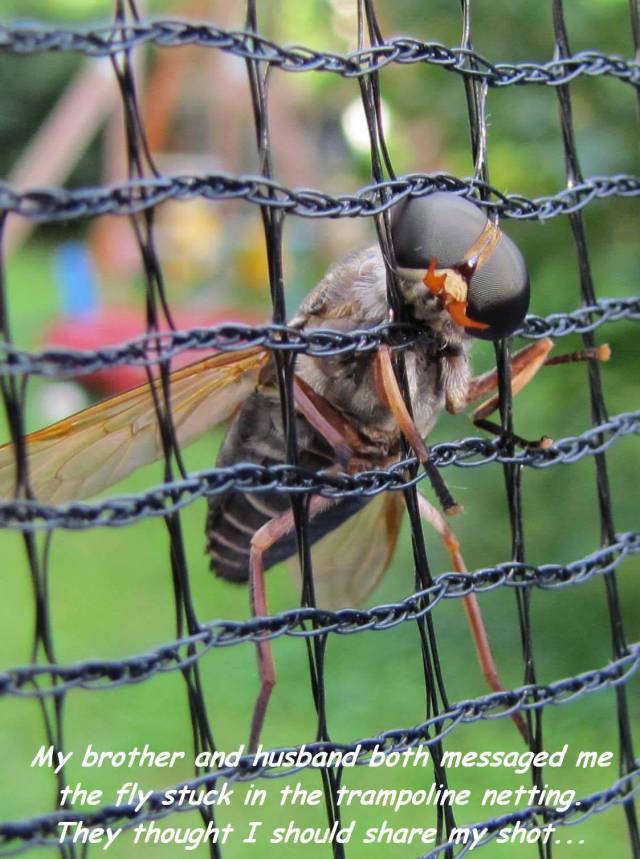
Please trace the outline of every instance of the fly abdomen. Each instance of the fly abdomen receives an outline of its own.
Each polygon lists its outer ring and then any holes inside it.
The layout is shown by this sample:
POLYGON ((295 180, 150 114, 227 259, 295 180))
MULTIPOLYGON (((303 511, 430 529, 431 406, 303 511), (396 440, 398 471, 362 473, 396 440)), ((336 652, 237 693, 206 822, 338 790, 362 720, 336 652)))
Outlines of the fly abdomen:
MULTIPOLYGON (((208 513, 206 525, 207 551, 210 555, 212 571, 223 578, 240 582, 246 581, 249 575, 250 542, 253 534, 269 520, 282 514, 288 509, 288 497, 274 493, 261 493, 253 495, 230 491, 209 499, 208 513)), ((234 418, 222 444, 216 463, 218 467, 230 466, 240 462, 249 462, 264 465, 283 460, 283 447, 277 409, 279 403, 260 391, 255 391, 245 402, 234 418)))
MULTIPOLYGON (((230 581, 246 582, 249 577, 249 563, 252 537, 264 524, 290 510, 289 496, 285 493, 271 492, 244 493, 229 491, 209 498, 206 528, 206 549, 210 556, 210 565, 215 574, 230 581)), ((270 396, 257 390, 244 404, 233 420, 219 452, 216 466, 223 467, 246 462, 267 466, 286 461, 279 401, 276 394, 270 396)), ((296 428, 300 466, 316 471, 330 466, 333 461, 330 449, 301 416, 296 414, 296 428)), ((360 509, 368 499, 353 498, 343 500, 312 519, 309 526, 309 538, 312 544, 360 509)), ((297 548, 295 534, 291 533, 281 539, 266 552, 265 569, 292 556, 297 548)))
POLYGON ((229 493, 210 502, 206 528, 207 544, 211 569, 219 576, 228 580, 246 582, 249 576, 250 541, 257 530, 269 521, 285 513, 290 508, 287 496, 274 493, 244 494, 238 493, 229 493))

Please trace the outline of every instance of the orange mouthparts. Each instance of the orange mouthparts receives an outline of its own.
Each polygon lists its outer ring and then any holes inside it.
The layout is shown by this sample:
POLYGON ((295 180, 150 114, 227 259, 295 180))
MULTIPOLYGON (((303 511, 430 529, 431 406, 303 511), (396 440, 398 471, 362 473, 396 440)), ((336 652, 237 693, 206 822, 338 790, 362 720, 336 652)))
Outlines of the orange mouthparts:
POLYGON ((445 301, 445 306, 454 321, 459 325, 466 328, 473 328, 485 330, 490 327, 488 324, 472 319, 466 314, 467 302, 454 301, 448 302, 445 301))
POLYGON ((433 294, 441 297, 444 308, 448 311, 454 322, 460 326, 467 328, 486 329, 491 327, 487 324, 473 319, 466 314, 467 304, 466 297, 468 286, 467 280, 454 270, 445 269, 442 274, 436 274, 437 262, 436 258, 430 258, 428 269, 423 279, 424 284, 433 294), (447 283, 451 271, 451 283, 447 283))
POLYGON ((437 263, 436 258, 430 258, 429 267, 423 279, 423 281, 427 287, 433 294, 438 295, 444 288, 447 278, 446 272, 440 275, 435 274, 437 263))

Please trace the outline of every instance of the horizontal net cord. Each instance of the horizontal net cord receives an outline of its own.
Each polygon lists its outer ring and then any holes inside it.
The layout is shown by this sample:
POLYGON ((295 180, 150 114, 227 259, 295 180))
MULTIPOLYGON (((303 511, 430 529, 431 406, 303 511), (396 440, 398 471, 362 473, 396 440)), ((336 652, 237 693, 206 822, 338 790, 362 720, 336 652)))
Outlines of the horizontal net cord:
POLYGON ((212 200, 242 199, 257 205, 308 218, 370 217, 380 213, 409 196, 421 196, 437 191, 447 191, 471 198, 478 206, 507 218, 544 220, 578 211, 597 198, 640 196, 640 177, 628 174, 592 177, 563 188, 554 194, 535 198, 504 192, 479 179, 462 179, 446 173, 414 173, 365 186, 352 193, 333 195, 317 190, 304 188, 292 189, 266 177, 249 175, 234 176, 222 173, 161 174, 160 175, 101 186, 72 189, 56 188, 15 189, 5 182, 0 182, 0 213, 19 215, 40 223, 72 220, 109 214, 126 216, 143 212, 169 200, 189 200, 201 198, 212 200))
POLYGON ((59 697, 72 689, 103 690, 140 682, 159 674, 184 669, 213 649, 281 637, 308 638, 327 634, 348 635, 366 630, 383 631, 407 622, 413 622, 429 614, 441 600, 461 598, 472 592, 480 594, 492 591, 499 587, 558 589, 586 582, 594 576, 607 574, 618 568, 627 557, 640 552, 640 531, 621 534, 615 544, 597 550, 582 558, 562 564, 535 565, 511 561, 465 574, 449 572, 437 576, 430 587, 412 594, 400 602, 383 604, 367 609, 352 608, 333 611, 308 607, 292 609, 269 617, 253 618, 245 621, 217 620, 201 624, 200 632, 168 643, 143 654, 116 660, 92 659, 68 665, 52 664, 29 665, 0 671, 0 695, 30 698, 59 697), (56 684, 48 687, 24 688, 43 677, 56 684))
MULTIPOLYGON (((302 495, 319 494, 326 498, 370 497, 387 490, 398 491, 416 485, 427 476, 417 470, 418 460, 412 457, 395 464, 388 469, 373 469, 352 474, 335 474, 325 471, 311 472, 296 466, 281 464, 266 466, 249 463, 200 471, 187 478, 164 483, 137 495, 125 495, 93 503, 75 502, 63 505, 42 504, 35 500, 0 501, 0 527, 26 532, 60 528, 78 530, 94 527, 121 527, 148 517, 160 517, 180 510, 198 499, 230 490, 245 492, 267 491, 302 495)), ((607 450, 625 436, 640 434, 640 411, 619 414, 575 436, 556 441, 550 448, 530 448, 509 453, 503 441, 486 438, 472 437, 460 441, 439 443, 430 448, 432 461, 438 466, 477 467, 491 462, 510 463, 537 468, 572 463, 607 450)))
MULTIPOLYGON (((267 754, 298 753, 305 749, 312 755, 323 752, 355 752, 358 765, 366 765, 373 750, 402 751, 418 745, 430 747, 439 742, 462 724, 485 720, 508 718, 516 710, 532 710, 551 705, 561 705, 628 681, 640 664, 640 642, 628 647, 628 653, 605 666, 547 684, 529 684, 509 691, 497 692, 456 703, 437 715, 414 727, 394 729, 382 733, 376 737, 363 738, 348 744, 326 741, 268 750, 267 754)), ((154 793, 138 812, 133 805, 107 805, 93 812, 59 811, 25 820, 0 823, 0 848, 13 841, 54 843, 40 840, 56 832, 58 822, 73 819, 81 820, 87 826, 116 824, 128 828, 144 821, 157 819, 192 809, 176 804, 162 807, 163 791, 154 793)), ((229 766, 180 783, 175 788, 212 788, 221 780, 242 782, 257 778, 283 778, 310 768, 310 763, 294 765, 284 769, 266 764, 256 764, 254 755, 242 755, 236 766, 229 766)), ((0 856, 12 854, 0 851, 0 856)))
POLYGON ((596 51, 582 51, 572 56, 540 62, 494 63, 472 50, 457 46, 449 48, 441 43, 403 36, 385 39, 383 43, 346 53, 320 51, 304 46, 279 44, 256 33, 221 28, 210 23, 163 19, 156 19, 120 26, 107 24, 81 28, 57 27, 41 22, 0 27, 0 48, 18 54, 71 51, 92 57, 111 57, 141 45, 152 44, 161 47, 194 46, 218 49, 244 59, 250 59, 291 72, 331 72, 347 78, 357 78, 394 63, 405 65, 415 63, 431 64, 469 78, 478 79, 493 87, 530 84, 558 86, 581 76, 609 76, 630 84, 640 84, 640 65, 637 61, 596 51))
MULTIPOLYGON (((372 351, 385 343, 397 350, 408 349, 431 339, 428 331, 415 325, 391 322, 369 328, 345 332, 322 329, 303 331, 288 326, 271 324, 257 325, 230 323, 166 332, 144 334, 120 344, 92 350, 70 350, 55 348, 34 352, 26 351, 0 340, 0 372, 10 375, 35 375, 59 378, 68 378, 120 366, 153 366, 191 350, 235 351, 254 346, 262 346, 273 351, 302 353, 317 357, 326 357, 344 354, 361 354, 372 351)), ((527 339, 556 338, 595 330, 606 323, 618 321, 640 321, 640 295, 629 298, 600 299, 594 304, 565 313, 555 313, 545 317, 529 315, 523 327, 513 334, 527 339)))
MULTIPOLYGON (((633 798, 640 789, 640 760, 634 768, 622 776, 605 790, 595 792, 572 802, 567 809, 562 811, 543 805, 536 805, 474 824, 462 825, 462 828, 478 828, 487 830, 486 836, 481 839, 473 849, 484 847, 493 842, 502 828, 511 826, 519 822, 528 830, 541 828, 541 820, 546 824, 556 824, 562 826, 574 826, 579 825, 594 815, 604 812, 633 798)), ((469 848, 462 845, 453 845, 444 843, 421 855, 418 859, 436 859, 446 851, 448 857, 462 857, 468 853, 469 848)))

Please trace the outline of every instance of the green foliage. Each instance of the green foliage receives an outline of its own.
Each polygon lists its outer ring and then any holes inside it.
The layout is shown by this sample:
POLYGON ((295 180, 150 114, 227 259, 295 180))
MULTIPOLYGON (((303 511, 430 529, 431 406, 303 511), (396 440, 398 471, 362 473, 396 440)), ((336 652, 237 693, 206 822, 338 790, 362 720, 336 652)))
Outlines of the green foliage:
MULTIPOLYGON (((3 0, 1 13, 4 20, 38 20, 54 22, 87 22, 110 18, 113 14, 114 5, 112 0, 3 0)), ((150 14, 163 12, 171 5, 170 0, 150 0, 145 4, 150 14)))

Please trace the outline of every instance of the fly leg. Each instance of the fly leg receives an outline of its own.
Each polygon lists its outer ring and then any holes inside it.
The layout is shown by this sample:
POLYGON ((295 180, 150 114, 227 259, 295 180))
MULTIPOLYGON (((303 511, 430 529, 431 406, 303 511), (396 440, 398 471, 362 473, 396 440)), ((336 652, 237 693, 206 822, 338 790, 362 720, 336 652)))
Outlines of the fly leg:
POLYGON ((296 407, 300 412, 332 448, 340 465, 347 467, 355 452, 367 453, 362 440, 354 426, 339 413, 326 399, 316 392, 299 376, 294 376, 294 399, 296 407))
MULTIPOLYGON (((512 374, 511 389, 514 396, 522 390, 537 374, 543 366, 589 360, 609 361, 610 349, 606 344, 550 358, 549 354, 554 344, 550 338, 543 338, 517 352, 512 358, 511 365, 512 374)), ((447 409, 453 413, 461 412, 466 406, 496 389, 498 385, 498 368, 494 369, 472 379, 469 385, 467 396, 459 403, 447 402, 447 409)), ((497 424, 487 419, 497 410, 500 397, 496 394, 476 408, 472 414, 472 422, 478 427, 499 436, 503 436, 503 429, 497 424)), ((536 441, 529 441, 515 434, 510 436, 510 440, 523 447, 536 447, 545 448, 550 446, 553 442, 546 436, 536 441)))
MULTIPOLYGON (((253 618, 268 616, 268 609, 264 573, 264 554, 279 540, 294 530, 294 520, 292 511, 288 511, 280 516, 270 520, 257 530, 251 539, 249 581, 251 609, 253 618)), ((270 639, 263 639, 256 642, 258 667, 261 685, 259 695, 255 705, 252 719, 249 743, 249 752, 256 751, 263 725, 269 700, 276 681, 275 669, 270 639)), ((309 518, 336 502, 332 499, 315 496, 309 502, 309 518)))
MULTIPOLYGON (((550 338, 544 338, 519 351, 512 357, 511 366, 512 377, 511 382, 512 396, 517 395, 537 374, 544 365, 554 344, 550 338)), ((476 408, 471 415, 474 425, 499 437, 504 437, 504 432, 498 424, 487 419, 498 409, 500 397, 496 394, 476 408)), ((471 380, 467 401, 472 402, 498 386, 498 371, 495 369, 471 380)), ((551 439, 545 436, 536 441, 530 441, 512 433, 509 440, 522 447, 548 448, 552 443, 551 439)))
POLYGON ((377 352, 376 363, 376 377, 381 398, 387 403, 405 438, 422 464, 434 490, 446 514, 453 515, 460 513, 462 509, 455 501, 451 495, 443 479, 431 458, 427 446, 422 438, 416 425, 408 410, 397 380, 391 357, 391 352, 388 346, 382 345, 377 352))
MULTIPOLYGON (((463 597, 464 604, 479 663, 483 674, 490 688, 496 692, 505 692, 504 687, 501 682, 491 649, 485 625, 477 599, 474 593, 469 593, 463 597)), ((467 568, 461 553, 458 539, 441 514, 428 500, 424 495, 417 494, 420 516, 432 526, 442 540, 450 556, 454 571, 461 573, 467 573, 467 568)), ((526 743, 528 743, 528 733, 526 725, 520 713, 514 711, 512 718, 516 727, 526 743)))

